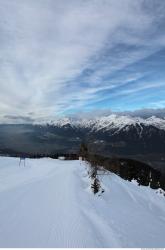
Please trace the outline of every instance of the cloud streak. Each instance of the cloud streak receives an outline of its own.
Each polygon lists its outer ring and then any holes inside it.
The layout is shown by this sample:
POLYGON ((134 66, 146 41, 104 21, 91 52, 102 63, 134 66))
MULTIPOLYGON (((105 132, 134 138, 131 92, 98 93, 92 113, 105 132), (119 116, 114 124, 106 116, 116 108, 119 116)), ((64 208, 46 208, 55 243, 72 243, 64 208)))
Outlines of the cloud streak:
POLYGON ((162 1, 124 0, 101 0, 91 1, 73 0, 69 1, 63 0, 41 0, 37 1, 29 0, 0 0, 0 100, 0 113, 3 120, 9 116, 20 117, 29 117, 33 120, 48 119, 55 117, 90 109, 102 108, 121 109, 137 108, 154 106, 157 100, 163 105, 163 85, 164 77, 162 73, 164 64, 165 34, 163 27, 165 23, 164 16, 165 5, 162 1), (146 90, 150 92, 150 100, 146 99, 142 104, 138 102, 132 107, 133 98, 144 95, 146 90), (128 106, 124 106, 117 99, 122 95, 128 106), (158 63, 159 67, 154 70, 158 63))

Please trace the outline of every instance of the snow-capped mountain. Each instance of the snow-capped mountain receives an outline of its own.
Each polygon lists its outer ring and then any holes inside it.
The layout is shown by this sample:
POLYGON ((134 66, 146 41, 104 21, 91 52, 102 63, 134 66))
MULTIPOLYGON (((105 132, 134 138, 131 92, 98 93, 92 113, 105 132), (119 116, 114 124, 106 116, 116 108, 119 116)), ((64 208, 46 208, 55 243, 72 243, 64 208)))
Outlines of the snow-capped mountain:
POLYGON ((113 114, 111 115, 97 118, 93 119, 82 119, 64 118, 49 122, 47 124, 54 126, 61 127, 69 126, 73 128, 85 128, 92 129, 90 130, 97 132, 95 131, 105 130, 103 131, 113 130, 117 131, 124 130, 128 131, 131 126, 139 128, 139 132, 141 133, 144 127, 151 126, 163 130, 165 130, 165 119, 156 117, 154 116, 151 117, 146 119, 138 117, 134 117, 123 115, 119 115, 113 114))
POLYGON ((14 125, 0 124, 0 154, 11 154, 14 152, 23 152, 31 154, 42 154, 50 155, 56 153, 76 153, 79 151, 80 145, 84 141, 88 144, 91 151, 98 154, 109 156, 126 157, 140 160, 152 164, 154 166, 160 166, 165 169, 165 118, 160 118, 153 116, 146 119, 138 117, 133 117, 126 115, 119 115, 113 114, 109 116, 100 117, 93 119, 88 119, 64 118, 44 123, 34 124, 20 124, 14 125))
POLYGON ((49 126, 54 128, 54 130, 56 133, 65 135, 72 138, 72 142, 78 140, 75 138, 79 138, 77 144, 81 143, 85 139, 90 146, 93 151, 99 154, 123 156, 139 155, 135 158, 140 160, 142 155, 142 160, 149 162, 148 160, 152 158, 155 160, 165 159, 165 118, 159 118, 155 116, 152 116, 146 119, 139 117, 134 117, 127 115, 121 115, 113 114, 108 116, 100 117, 93 119, 80 119, 66 118, 49 123, 49 126))

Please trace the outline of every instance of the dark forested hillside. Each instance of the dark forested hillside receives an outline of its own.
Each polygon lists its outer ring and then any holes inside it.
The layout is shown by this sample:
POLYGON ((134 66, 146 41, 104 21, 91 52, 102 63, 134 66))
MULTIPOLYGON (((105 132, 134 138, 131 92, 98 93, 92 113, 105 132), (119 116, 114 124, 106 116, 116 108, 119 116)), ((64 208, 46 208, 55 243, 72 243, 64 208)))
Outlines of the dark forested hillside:
POLYGON ((95 126, 71 126, 71 124, 65 124, 64 126, 46 125, 0 125, 0 153, 2 154, 14 152, 23 152, 31 154, 43 154, 47 155, 57 153, 74 153, 78 152, 81 142, 85 141, 88 145, 90 151, 101 155, 112 156, 119 156, 136 159, 143 161, 160 168, 165 169, 164 165, 165 163, 165 130, 156 127, 151 125, 147 126, 141 125, 140 128, 136 125, 130 125, 121 129, 110 128, 108 129, 103 128, 98 130, 93 128, 95 126))

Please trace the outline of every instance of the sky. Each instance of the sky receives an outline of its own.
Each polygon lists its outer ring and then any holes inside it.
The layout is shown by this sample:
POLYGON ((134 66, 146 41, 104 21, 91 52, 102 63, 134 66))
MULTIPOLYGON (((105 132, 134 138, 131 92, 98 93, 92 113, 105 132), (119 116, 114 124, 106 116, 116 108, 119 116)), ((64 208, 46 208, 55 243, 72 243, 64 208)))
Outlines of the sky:
POLYGON ((109 110, 113 112, 135 111, 141 109, 165 109, 165 1, 158 0, 34 0, 0 0, 0 121, 5 122, 9 120, 25 119, 27 122, 53 119, 59 117, 84 113, 109 110))

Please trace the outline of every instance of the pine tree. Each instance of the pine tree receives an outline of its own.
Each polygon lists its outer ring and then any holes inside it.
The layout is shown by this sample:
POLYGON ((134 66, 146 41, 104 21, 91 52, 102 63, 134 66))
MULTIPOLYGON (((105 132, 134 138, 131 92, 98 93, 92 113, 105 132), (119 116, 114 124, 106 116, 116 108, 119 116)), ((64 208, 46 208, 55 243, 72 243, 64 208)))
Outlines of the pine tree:
POLYGON ((93 189, 94 194, 98 193, 100 189, 100 183, 98 179, 96 178, 95 177, 93 184, 91 185, 92 191, 93 189))

